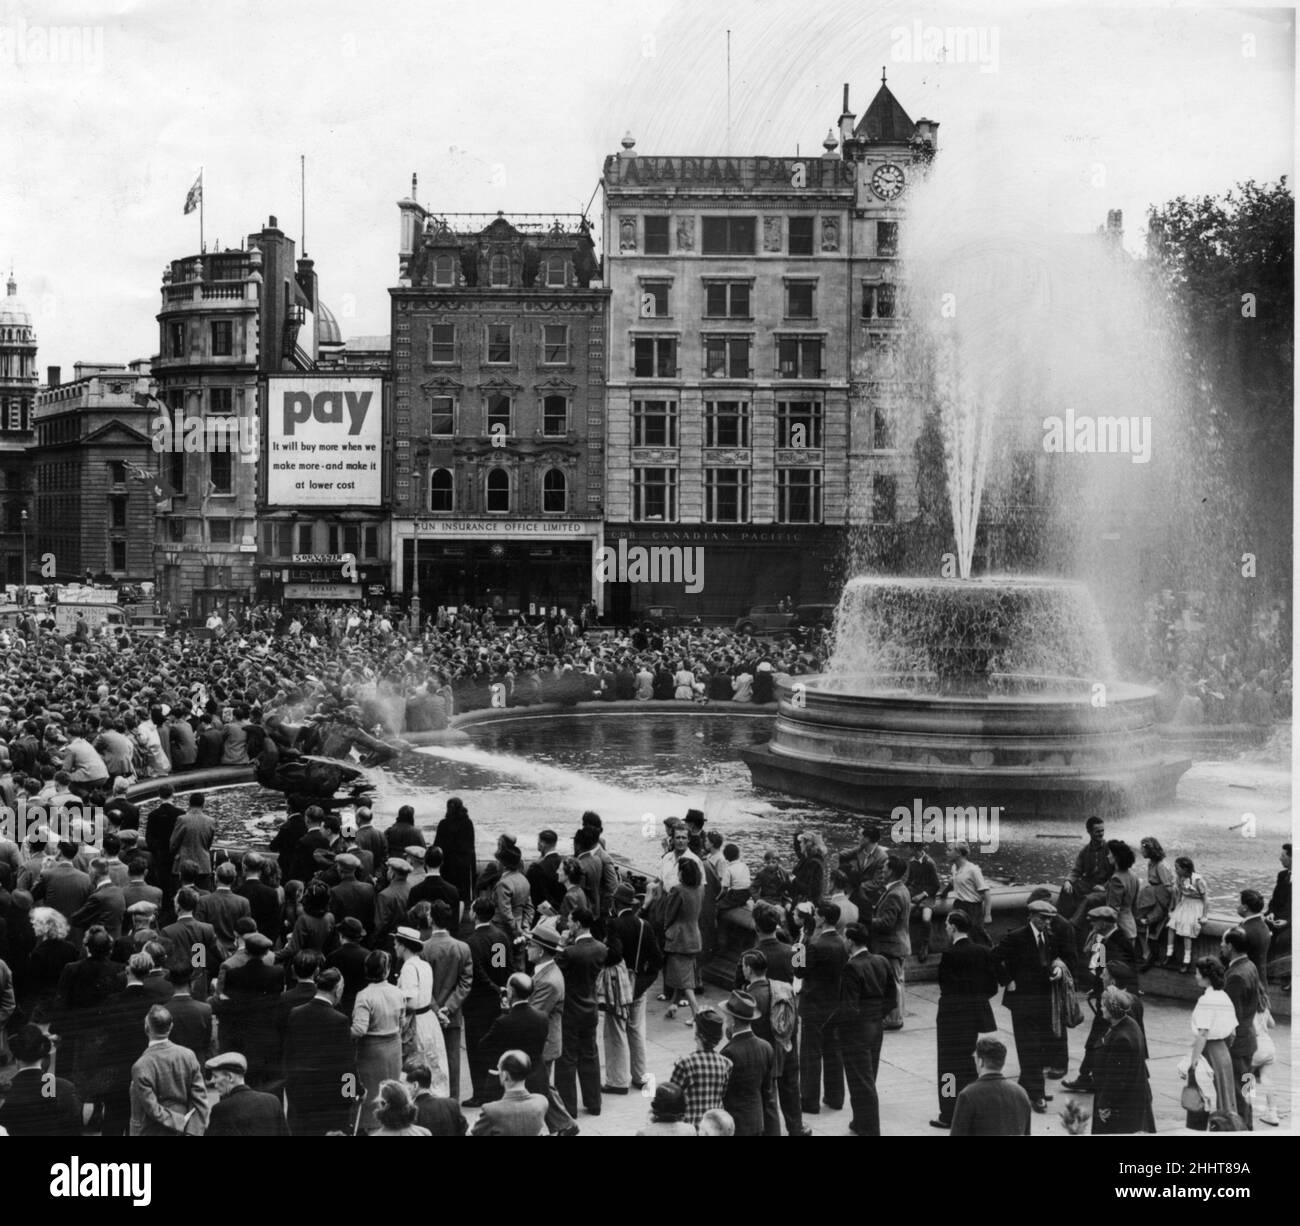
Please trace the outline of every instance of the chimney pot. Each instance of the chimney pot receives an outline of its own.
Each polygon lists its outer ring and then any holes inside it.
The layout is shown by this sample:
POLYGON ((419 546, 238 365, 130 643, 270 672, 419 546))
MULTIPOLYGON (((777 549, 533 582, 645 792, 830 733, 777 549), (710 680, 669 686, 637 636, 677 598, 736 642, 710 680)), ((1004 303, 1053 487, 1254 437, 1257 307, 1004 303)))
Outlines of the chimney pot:
POLYGON ((60 386, 61 382, 61 366, 47 366, 47 385, 51 388, 56 388, 60 386))

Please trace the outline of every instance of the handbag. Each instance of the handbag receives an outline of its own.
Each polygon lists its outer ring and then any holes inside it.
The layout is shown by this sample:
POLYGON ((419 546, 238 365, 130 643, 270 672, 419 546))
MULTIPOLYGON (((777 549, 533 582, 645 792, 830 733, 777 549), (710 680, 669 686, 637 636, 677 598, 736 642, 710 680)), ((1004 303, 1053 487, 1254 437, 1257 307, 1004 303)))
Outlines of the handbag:
POLYGON ((1189 1113, 1204 1113, 1208 1111, 1208 1103, 1196 1083, 1194 1070, 1189 1068, 1186 1083, 1183 1087, 1180 1097, 1180 1106, 1189 1113))

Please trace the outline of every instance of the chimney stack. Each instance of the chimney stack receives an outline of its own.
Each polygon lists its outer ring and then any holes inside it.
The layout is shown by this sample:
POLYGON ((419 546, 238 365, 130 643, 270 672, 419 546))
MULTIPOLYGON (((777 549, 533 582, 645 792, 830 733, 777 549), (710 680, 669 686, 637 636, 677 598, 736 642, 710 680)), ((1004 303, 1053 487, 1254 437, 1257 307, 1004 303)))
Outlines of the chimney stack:
POLYGON ((51 389, 58 388, 61 384, 61 367, 52 365, 47 367, 47 386, 51 389))
POLYGON ((843 109, 839 121, 839 127, 841 142, 850 140, 853 135, 855 115, 850 111, 849 92, 849 84, 845 83, 843 87, 843 109))

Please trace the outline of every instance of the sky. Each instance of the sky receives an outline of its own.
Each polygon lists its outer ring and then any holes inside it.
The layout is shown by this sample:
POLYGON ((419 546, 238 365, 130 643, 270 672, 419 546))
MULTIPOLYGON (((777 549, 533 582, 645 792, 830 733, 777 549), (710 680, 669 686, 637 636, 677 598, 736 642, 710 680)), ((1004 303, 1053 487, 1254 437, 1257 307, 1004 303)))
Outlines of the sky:
POLYGON ((306 156, 306 235, 323 296, 347 336, 390 332, 388 289, 397 279, 398 202, 418 172, 420 202, 438 211, 580 212, 593 200, 604 159, 630 131, 639 154, 814 156, 840 113, 844 82, 860 117, 887 69, 889 86, 911 116, 939 120, 939 156, 967 171, 952 182, 1012 184, 1026 211, 1067 232, 1093 231, 1115 207, 1125 212, 1126 246, 1140 254, 1146 209, 1180 195, 1220 194, 1240 181, 1294 174, 1294 10, 1279 7, 865 3, 861 0, 551 0, 340 3, 336 0, 206 3, 178 0, 0 3, 0 259, 11 263, 38 332, 38 366, 144 358, 156 353, 161 273, 169 261, 198 252, 198 216, 182 214, 187 191, 203 167, 207 245, 236 246, 274 214, 290 237, 301 238, 300 156, 306 156))

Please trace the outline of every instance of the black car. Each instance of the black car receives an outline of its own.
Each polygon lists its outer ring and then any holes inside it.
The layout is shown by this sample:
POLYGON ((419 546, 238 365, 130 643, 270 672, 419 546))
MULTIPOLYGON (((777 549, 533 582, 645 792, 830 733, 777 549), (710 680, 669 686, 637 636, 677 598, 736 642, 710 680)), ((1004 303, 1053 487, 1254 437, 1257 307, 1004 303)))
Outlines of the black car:
POLYGON ((828 630, 833 628, 837 606, 833 604, 806 604, 797 606, 795 613, 794 626, 798 628, 819 628, 828 630))

